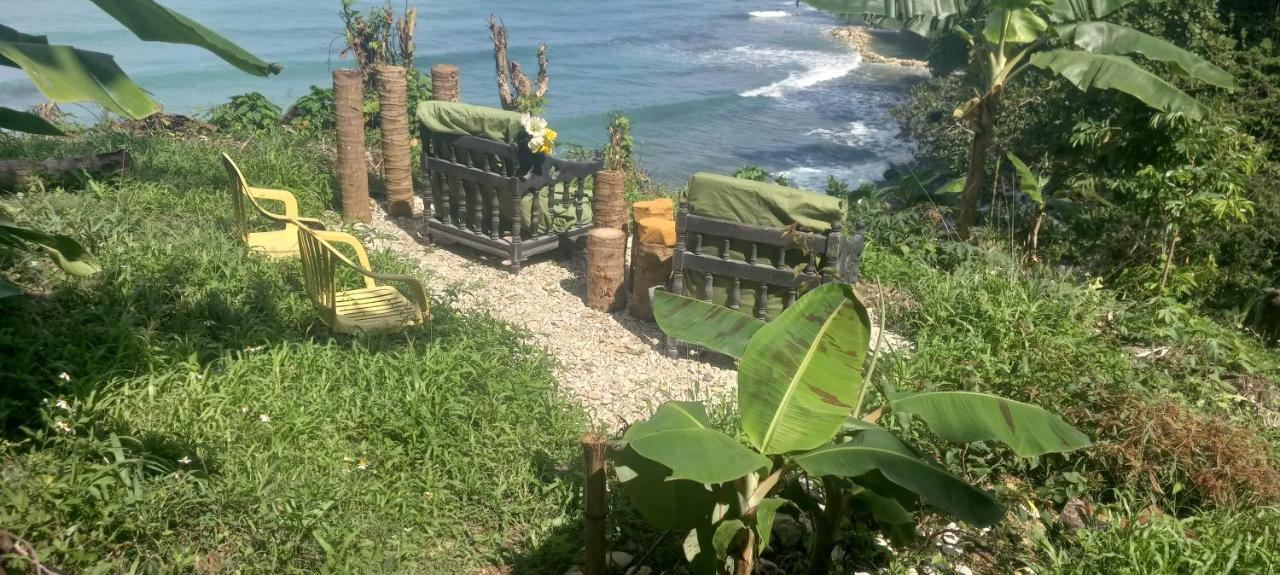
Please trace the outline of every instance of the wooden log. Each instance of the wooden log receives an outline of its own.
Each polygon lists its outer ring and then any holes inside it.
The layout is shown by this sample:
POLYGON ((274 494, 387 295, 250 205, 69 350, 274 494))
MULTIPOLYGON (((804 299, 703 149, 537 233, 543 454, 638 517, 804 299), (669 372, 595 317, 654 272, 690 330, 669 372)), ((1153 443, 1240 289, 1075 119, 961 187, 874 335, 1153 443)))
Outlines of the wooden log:
POLYGON ((607 442, 601 435, 594 433, 587 433, 580 440, 584 463, 584 502, 585 554, 584 559, 585 575, 604 575, 606 567, 606 520, 607 510, 606 501, 607 489, 605 463, 607 442))
POLYGON ((368 178, 364 144, 365 139, 363 105, 363 74, 358 70, 345 69, 332 71, 333 76, 338 149, 337 178, 340 186, 343 217, 346 221, 371 222, 370 202, 368 190, 368 178))
POLYGON ((619 229, 609 228, 594 228, 587 233, 587 293, 586 302, 589 307, 600 311, 611 312, 621 308, 625 303, 623 292, 623 285, 625 281, 625 266, 626 234, 619 229))
POLYGON ((460 102, 459 79, 459 70, 457 66, 446 64, 438 64, 431 67, 432 89, 432 99, 439 101, 460 102))
POLYGON ((122 149, 113 152, 83 156, 44 160, 28 160, 22 159, 0 160, 0 189, 19 191, 25 189, 32 178, 43 176, 60 180, 83 173, 88 173, 96 175, 113 174, 126 170, 132 162, 129 153, 122 149))
POLYGON ((592 204, 594 223, 596 228, 612 228, 626 231, 627 215, 626 205, 624 197, 624 175, 621 171, 604 170, 595 173, 595 186, 592 204))
POLYGON ((381 120, 381 135, 383 154, 383 168, 387 199, 387 213, 393 217, 411 217, 413 213, 413 186, 411 164, 409 119, 407 101, 406 69, 398 66, 379 66, 376 71, 379 101, 379 113, 381 120))
POLYGON ((660 244, 637 242, 633 253, 631 298, 627 308, 633 317, 649 321, 654 319, 648 290, 655 286, 664 286, 670 278, 672 271, 672 259, 675 248, 660 244))

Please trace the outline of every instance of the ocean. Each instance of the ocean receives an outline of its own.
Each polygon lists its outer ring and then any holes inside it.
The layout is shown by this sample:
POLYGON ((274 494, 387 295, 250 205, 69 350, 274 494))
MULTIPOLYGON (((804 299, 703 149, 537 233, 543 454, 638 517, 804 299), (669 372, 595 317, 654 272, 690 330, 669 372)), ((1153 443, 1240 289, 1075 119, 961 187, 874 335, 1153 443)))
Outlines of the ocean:
MULTIPOLYGON (((820 189, 829 174, 852 184, 877 179, 889 164, 909 160, 912 151, 888 113, 924 75, 921 71, 862 62, 858 54, 829 35, 836 18, 788 0, 634 0, 626 3, 600 0, 437 0, 409 2, 418 8, 416 67, 425 70, 437 62, 459 65, 463 101, 497 106, 491 46, 485 20, 493 12, 508 25, 512 57, 536 72, 535 49, 540 40, 549 45, 550 83, 546 116, 563 140, 597 148, 604 144, 608 113, 618 110, 631 118, 641 164, 659 181, 676 185, 696 171, 730 172, 749 163, 789 175, 798 185, 820 189)), ((140 41, 85 0, 1 1, 9 6, 5 24, 24 32, 49 35, 52 42, 113 54, 123 69, 173 113, 197 113, 242 92, 259 91, 285 109, 312 85, 329 86, 330 70, 351 65, 339 56, 342 40, 338 0, 166 0, 164 4, 196 19, 267 60, 283 64, 284 72, 270 78, 249 77, 198 48, 140 41)), ((0 67, 0 101, 11 107, 27 107, 42 98, 18 71, 0 67)), ((380 4, 361 1, 362 9, 380 4)))

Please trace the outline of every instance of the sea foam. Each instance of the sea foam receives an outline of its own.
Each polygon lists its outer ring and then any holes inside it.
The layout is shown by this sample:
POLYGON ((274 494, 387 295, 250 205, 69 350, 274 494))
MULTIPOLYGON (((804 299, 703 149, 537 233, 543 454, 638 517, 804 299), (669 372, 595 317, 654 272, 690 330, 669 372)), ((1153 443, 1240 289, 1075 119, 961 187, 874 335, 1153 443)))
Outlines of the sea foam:
POLYGON ((778 10, 772 10, 770 11, 752 11, 748 12, 748 15, 753 18, 763 19, 784 18, 791 16, 789 12, 778 10))
POLYGON ((799 66, 803 69, 790 72, 786 78, 762 87, 742 92, 741 97, 763 97, 782 98, 788 94, 806 89, 818 84, 841 78, 861 65, 861 57, 856 53, 833 53, 814 51, 756 49, 750 46, 735 48, 734 52, 740 53, 742 58, 777 65, 799 66))

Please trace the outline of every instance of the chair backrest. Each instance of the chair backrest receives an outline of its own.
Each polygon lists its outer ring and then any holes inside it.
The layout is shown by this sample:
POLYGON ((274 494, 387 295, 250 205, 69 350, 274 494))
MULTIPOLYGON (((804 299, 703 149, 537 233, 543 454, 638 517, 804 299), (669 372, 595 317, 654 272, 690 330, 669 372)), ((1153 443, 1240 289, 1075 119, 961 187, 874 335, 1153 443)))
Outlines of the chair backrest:
POLYGON ((743 311, 761 319, 772 319, 789 306, 805 291, 828 281, 856 282, 862 243, 861 228, 850 238, 843 233, 843 205, 832 198, 812 198, 804 191, 701 174, 694 178, 677 214, 677 238, 673 264, 673 291, 743 311))
POLYGON ((332 322, 336 314, 337 269, 343 256, 330 245, 312 233, 304 226, 298 226, 300 259, 302 263, 305 289, 312 300, 325 316, 326 321, 332 322))
POLYGON ((246 210, 246 198, 253 201, 248 192, 248 185, 237 165, 225 152, 221 154, 223 164, 228 176, 229 186, 229 191, 232 201, 234 210, 233 221, 233 233, 242 241, 246 241, 248 236, 248 226, 246 210))

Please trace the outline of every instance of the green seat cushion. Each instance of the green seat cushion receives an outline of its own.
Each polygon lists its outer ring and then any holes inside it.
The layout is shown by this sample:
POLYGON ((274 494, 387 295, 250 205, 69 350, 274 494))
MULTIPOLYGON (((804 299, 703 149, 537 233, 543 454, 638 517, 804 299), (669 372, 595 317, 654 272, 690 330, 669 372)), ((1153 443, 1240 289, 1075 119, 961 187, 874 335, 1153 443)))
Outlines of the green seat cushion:
POLYGON ((438 133, 474 136, 507 143, 513 143, 524 129, 521 123, 522 114, 495 108, 459 103, 424 100, 419 102, 416 109, 416 117, 429 132, 438 133))
POLYGON ((843 220, 845 209, 843 200, 822 194, 779 185, 708 173, 697 173, 691 178, 688 189, 689 212, 696 215, 771 228, 786 228, 794 224, 813 232, 826 232, 832 230, 832 224, 843 220))

